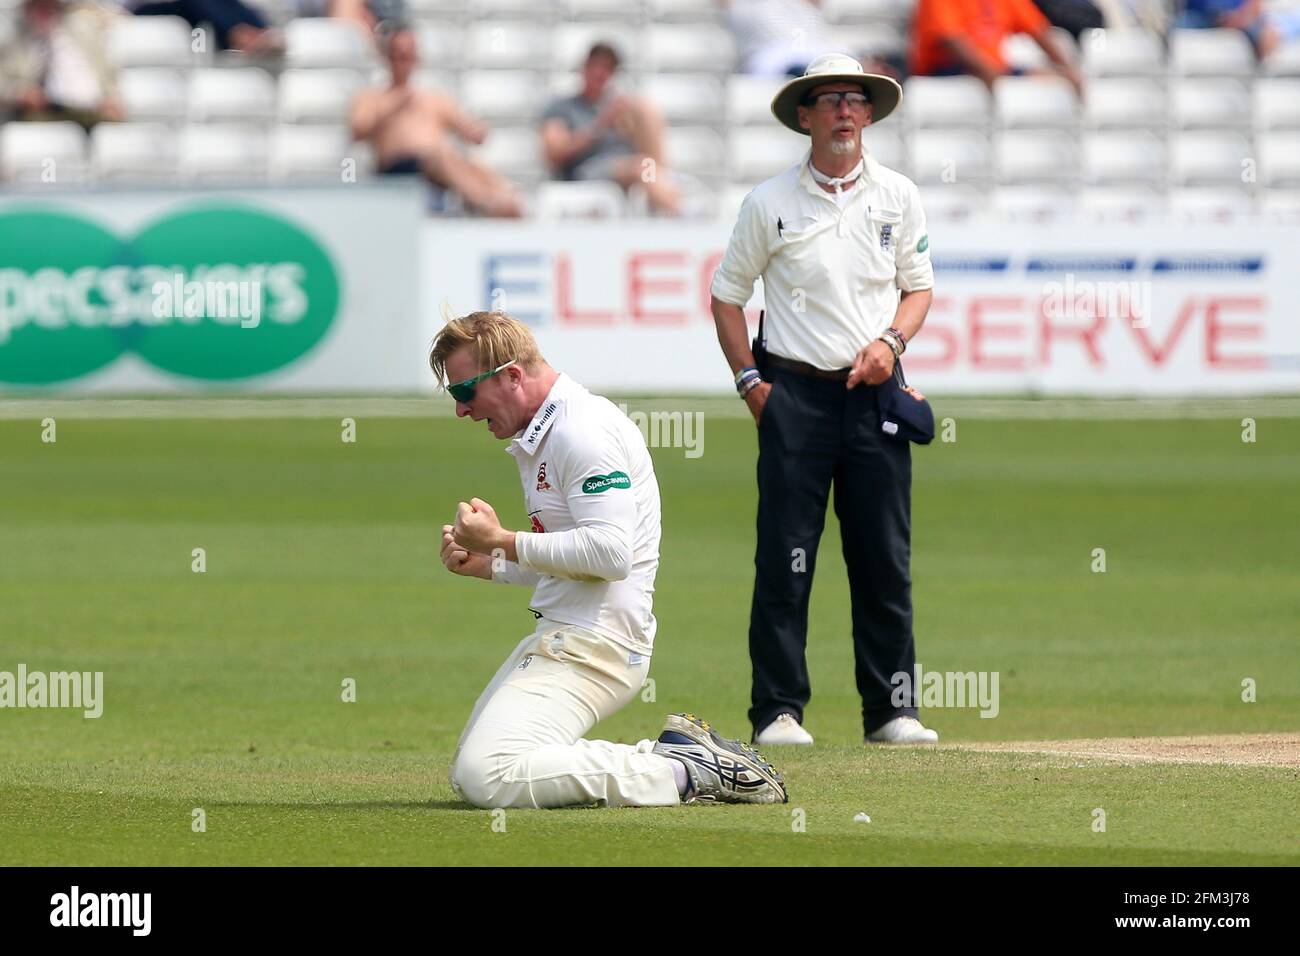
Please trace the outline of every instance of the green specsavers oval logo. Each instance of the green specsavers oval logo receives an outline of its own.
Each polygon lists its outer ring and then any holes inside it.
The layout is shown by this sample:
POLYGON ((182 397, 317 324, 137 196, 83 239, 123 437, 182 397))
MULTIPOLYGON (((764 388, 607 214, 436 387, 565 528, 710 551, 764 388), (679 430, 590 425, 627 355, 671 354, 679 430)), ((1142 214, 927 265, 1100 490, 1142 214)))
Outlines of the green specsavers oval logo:
POLYGON ((631 488, 630 476, 621 471, 615 471, 607 475, 595 475, 583 481, 582 490, 584 494, 597 494, 613 488, 631 488))
POLYGON ((246 378, 279 369, 302 357, 320 342, 337 315, 341 285, 332 261, 317 241, 295 224, 274 214, 228 203, 180 209, 150 224, 132 238, 118 237, 91 221, 71 213, 29 208, 0 213, 0 383, 49 384, 87 375, 130 351, 161 370, 185 377, 217 381, 246 378))

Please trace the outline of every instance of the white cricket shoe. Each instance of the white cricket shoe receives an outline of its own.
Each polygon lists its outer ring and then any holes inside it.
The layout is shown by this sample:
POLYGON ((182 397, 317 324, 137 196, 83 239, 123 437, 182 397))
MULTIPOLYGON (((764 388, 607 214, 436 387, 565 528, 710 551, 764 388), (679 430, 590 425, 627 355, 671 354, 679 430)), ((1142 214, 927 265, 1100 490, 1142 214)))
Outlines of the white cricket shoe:
POLYGON ((904 744, 928 744, 937 743, 939 738, 937 732, 923 726, 919 720, 910 716, 901 716, 893 719, 869 735, 864 742, 871 743, 904 744))
POLYGON ((792 714, 783 713, 756 734, 753 743, 759 746, 784 745, 810 745, 814 743, 814 739, 800 724, 792 714))

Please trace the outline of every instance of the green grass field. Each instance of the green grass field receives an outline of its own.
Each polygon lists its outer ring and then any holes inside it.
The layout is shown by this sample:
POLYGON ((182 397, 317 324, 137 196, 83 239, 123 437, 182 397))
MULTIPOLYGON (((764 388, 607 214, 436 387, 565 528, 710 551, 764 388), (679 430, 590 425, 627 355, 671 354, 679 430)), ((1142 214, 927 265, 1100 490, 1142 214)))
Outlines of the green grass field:
MULTIPOLYGON (((106 701, 98 721, 69 710, 0 709, 0 864, 1300 864, 1295 768, 1112 763, 973 751, 864 748, 853 681, 847 584, 833 519, 827 527, 814 593, 809 654, 815 695, 805 720, 818 746, 770 752, 791 785, 789 806, 507 811, 505 832, 493 832, 491 813, 456 803, 446 779, 451 750, 477 693, 532 623, 525 592, 452 577, 437 562, 438 528, 461 497, 483 496, 516 528, 524 518, 514 465, 482 427, 444 418, 360 419, 356 444, 342 443, 338 419, 180 420, 58 420, 57 444, 42 444, 39 417, 0 422, 0 669, 104 671, 106 701), (206 549, 206 573, 191 572, 192 549, 206 549), (356 679, 357 702, 341 701, 343 679, 356 679), (192 809, 205 810, 207 832, 191 832, 192 809), (1106 810, 1107 832, 1092 832, 1092 810, 1106 810)), ((959 421, 958 440, 915 452, 913 569, 919 658, 925 669, 999 671, 1002 706, 995 720, 955 708, 925 712, 945 742, 1300 730, 1300 553, 1300 419, 1260 419, 1257 443, 1242 443, 1239 419, 1190 421, 959 421), (1258 702, 1240 700, 1244 677, 1258 681, 1258 702), (1107 573, 1091 572, 1093 548, 1106 549, 1107 573)), ((747 421, 708 417, 704 457, 688 461, 679 448, 654 451, 664 502, 663 556, 656 597, 655 702, 635 702, 591 733, 625 742, 656 735, 665 712, 694 709, 733 735, 748 735, 747 621, 754 535, 754 430, 747 421)))

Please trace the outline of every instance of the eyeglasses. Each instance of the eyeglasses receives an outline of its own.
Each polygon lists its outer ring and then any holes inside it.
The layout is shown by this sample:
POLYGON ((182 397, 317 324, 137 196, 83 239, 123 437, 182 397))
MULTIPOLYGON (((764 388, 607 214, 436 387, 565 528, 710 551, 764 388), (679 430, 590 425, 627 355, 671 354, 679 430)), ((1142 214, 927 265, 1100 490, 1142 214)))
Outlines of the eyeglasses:
POLYGON ((482 373, 476 376, 460 382, 448 384, 447 390, 456 401, 466 403, 472 401, 475 395, 477 384, 497 374, 516 362, 511 360, 493 369, 482 373))
POLYGON ((869 98, 864 94, 859 92, 827 92, 804 100, 802 105, 827 110, 838 110, 841 103, 847 102, 851 110, 858 111, 863 111, 870 102, 869 98))

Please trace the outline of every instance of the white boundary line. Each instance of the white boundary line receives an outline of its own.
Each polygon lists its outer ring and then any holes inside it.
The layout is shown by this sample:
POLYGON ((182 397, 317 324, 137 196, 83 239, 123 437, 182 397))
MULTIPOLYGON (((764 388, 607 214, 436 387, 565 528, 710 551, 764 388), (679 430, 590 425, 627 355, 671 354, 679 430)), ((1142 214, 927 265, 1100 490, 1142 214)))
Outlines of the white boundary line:
MULTIPOLYGON (((443 418, 452 416, 455 407, 445 395, 421 397, 200 398, 0 398, 0 420, 38 420, 45 417, 76 419, 219 419, 302 418, 443 418)), ((937 419, 972 420, 1147 420, 1273 418, 1300 418, 1300 397, 1261 396, 1252 398, 1187 399, 1183 398, 1074 398, 931 398, 937 419)), ((746 405, 731 397, 610 397, 617 404, 625 404, 631 412, 680 411, 724 419, 743 419, 749 416, 746 405)))

